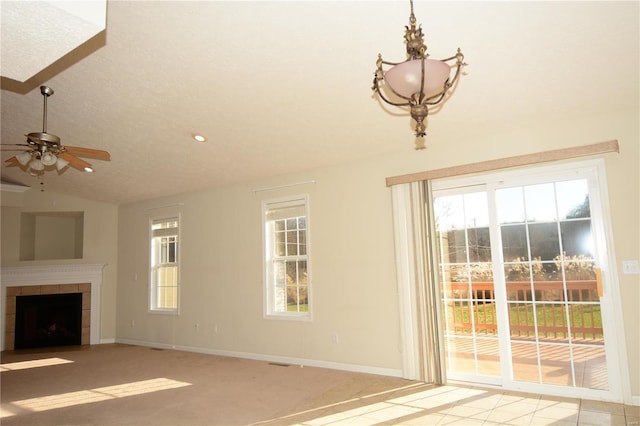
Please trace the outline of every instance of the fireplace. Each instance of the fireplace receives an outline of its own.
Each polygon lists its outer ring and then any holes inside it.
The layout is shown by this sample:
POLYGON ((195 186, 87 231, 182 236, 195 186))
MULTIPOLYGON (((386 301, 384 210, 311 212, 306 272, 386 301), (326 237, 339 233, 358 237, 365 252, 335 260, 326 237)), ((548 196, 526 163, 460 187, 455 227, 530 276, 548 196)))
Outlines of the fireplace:
POLYGON ((16 296, 15 333, 14 349, 22 349, 55 346, 80 345, 82 333, 82 293, 65 293, 63 294, 56 294, 21 296, 16 296))
POLYGON ((0 319, 3 323, 0 329, 0 342, 3 350, 13 350, 16 342, 16 327, 19 321, 17 309, 18 301, 21 297, 40 296, 53 296, 73 294, 80 294, 80 343, 72 343, 86 345, 100 343, 100 299, 102 279, 102 272, 105 265, 99 264, 78 264, 70 265, 31 266, 15 267, 4 267, 0 269, 2 289, 0 293, 1 299, 0 303, 4 308, 5 313, 0 319))

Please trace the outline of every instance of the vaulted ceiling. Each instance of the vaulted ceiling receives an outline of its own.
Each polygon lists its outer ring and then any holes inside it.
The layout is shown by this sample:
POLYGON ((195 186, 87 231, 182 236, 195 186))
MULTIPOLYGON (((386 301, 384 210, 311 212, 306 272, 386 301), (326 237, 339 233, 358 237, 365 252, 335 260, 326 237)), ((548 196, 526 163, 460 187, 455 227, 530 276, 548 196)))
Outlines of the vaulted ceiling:
MULTIPOLYGON (((42 131, 42 99, 39 86, 45 83, 56 91, 48 101, 48 132, 60 136, 63 144, 108 150, 111 161, 90 160, 96 171, 90 175, 69 167, 60 174, 54 170, 35 178, 16 166, 2 165, 2 181, 34 186, 43 182, 48 190, 118 204, 286 174, 401 151, 413 151, 414 144, 411 122, 407 114, 379 103, 372 95, 371 84, 378 52, 388 61, 405 60, 403 37, 409 14, 409 1, 197 1, 107 1, 106 29, 24 82, 2 78, 1 109, 2 161, 16 154, 8 145, 25 142, 25 133, 42 131), (206 134, 207 143, 194 142, 192 133, 206 134)), ((429 119, 427 145, 455 141, 464 149, 465 134, 476 129, 506 130, 565 117, 597 116, 600 112, 639 107, 639 2, 417 2, 413 6, 432 58, 450 57, 460 46, 468 64, 453 96, 429 119)), ((45 35, 48 23, 46 16, 40 18, 45 35)))

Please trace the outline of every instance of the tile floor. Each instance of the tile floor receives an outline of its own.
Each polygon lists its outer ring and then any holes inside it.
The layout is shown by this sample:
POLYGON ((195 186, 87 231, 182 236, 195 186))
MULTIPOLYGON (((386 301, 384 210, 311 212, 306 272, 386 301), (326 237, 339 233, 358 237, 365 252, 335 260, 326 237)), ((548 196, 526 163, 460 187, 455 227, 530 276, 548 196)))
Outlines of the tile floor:
MULTIPOLYGON (((604 390, 608 388, 608 377, 604 345, 578 346, 572 346, 570 353, 568 344, 559 344, 549 339, 541 342, 539 347, 532 342, 511 342, 512 364, 514 377, 517 381, 604 390), (538 364, 538 350, 540 350, 540 364, 538 364)), ((502 373, 498 337, 477 339, 474 346, 473 340, 467 337, 454 337, 447 340, 448 345, 446 354, 447 360, 447 371, 473 375, 477 372, 482 375, 499 377, 502 373)))
POLYGON ((290 419, 292 424, 308 426, 341 425, 357 426, 362 425, 550 425, 558 426, 567 425, 639 425, 640 417, 640 407, 586 400, 553 397, 458 386, 443 386, 427 388, 417 388, 413 391, 396 392, 384 399, 374 398, 368 403, 361 402, 352 407, 341 405, 328 406, 316 411, 317 416, 307 416, 303 419, 290 419))

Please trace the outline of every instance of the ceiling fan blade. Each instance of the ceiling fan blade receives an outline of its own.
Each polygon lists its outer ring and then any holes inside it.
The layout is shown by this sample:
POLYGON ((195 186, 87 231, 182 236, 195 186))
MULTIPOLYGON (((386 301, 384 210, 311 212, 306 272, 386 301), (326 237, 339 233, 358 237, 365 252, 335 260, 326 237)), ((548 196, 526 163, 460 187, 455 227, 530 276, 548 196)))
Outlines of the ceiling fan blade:
POLYGON ((19 163, 16 157, 17 156, 14 156, 10 158, 6 160, 5 159, 5 163, 8 163, 10 165, 18 165, 19 163))
POLYGON ((3 148, 11 146, 11 147, 16 146, 31 147, 31 145, 30 144, 26 144, 20 143, 18 144, 0 144, 0 148, 3 148))
POLYGON ((110 160, 110 153, 106 151, 102 150, 79 147, 68 146, 67 145, 63 146, 65 151, 76 155, 84 156, 88 156, 103 160, 110 160))
POLYGON ((28 150, 23 147, 29 147, 29 145, 16 144, 6 145, 8 144, 4 144, 0 146, 0 150, 1 149, 5 151, 23 151, 28 150))
POLYGON ((92 168, 91 164, 66 152, 60 152, 59 154, 58 152, 58 157, 63 159, 67 161, 73 166, 81 170, 83 170, 86 168, 92 168))

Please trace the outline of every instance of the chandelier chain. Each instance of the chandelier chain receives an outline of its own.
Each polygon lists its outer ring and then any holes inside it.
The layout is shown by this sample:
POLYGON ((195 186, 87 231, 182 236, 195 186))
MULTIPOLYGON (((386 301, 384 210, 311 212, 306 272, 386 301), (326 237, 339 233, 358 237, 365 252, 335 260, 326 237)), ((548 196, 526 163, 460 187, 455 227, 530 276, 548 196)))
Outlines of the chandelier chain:
POLYGON ((415 24, 416 20, 414 13, 414 11, 413 0, 410 0, 410 22, 411 24, 415 24))

